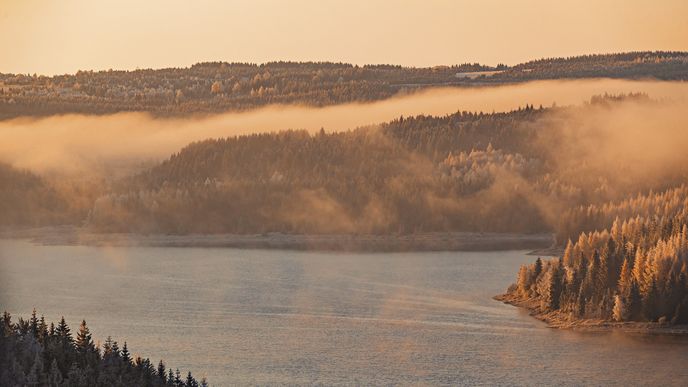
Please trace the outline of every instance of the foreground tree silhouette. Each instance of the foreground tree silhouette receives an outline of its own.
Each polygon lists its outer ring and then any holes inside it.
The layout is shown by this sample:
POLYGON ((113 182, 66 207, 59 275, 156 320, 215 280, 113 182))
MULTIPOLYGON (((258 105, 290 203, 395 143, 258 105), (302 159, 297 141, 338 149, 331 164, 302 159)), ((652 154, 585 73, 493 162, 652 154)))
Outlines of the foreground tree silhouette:
POLYGON ((102 346, 102 352, 95 345, 86 322, 82 321, 74 341, 70 329, 63 316, 55 329, 44 329, 45 323, 43 317, 39 319, 34 311, 30 319, 26 321, 20 318, 15 324, 11 320, 11 315, 5 312, 0 319, 0 386, 49 386, 53 387, 72 386, 168 386, 183 387, 199 386, 189 371, 186 381, 182 381, 177 371, 177 377, 173 378, 171 372, 166 375, 164 362, 160 361, 156 371, 149 359, 137 358, 133 362, 125 342, 121 352, 117 343, 109 337, 102 346))

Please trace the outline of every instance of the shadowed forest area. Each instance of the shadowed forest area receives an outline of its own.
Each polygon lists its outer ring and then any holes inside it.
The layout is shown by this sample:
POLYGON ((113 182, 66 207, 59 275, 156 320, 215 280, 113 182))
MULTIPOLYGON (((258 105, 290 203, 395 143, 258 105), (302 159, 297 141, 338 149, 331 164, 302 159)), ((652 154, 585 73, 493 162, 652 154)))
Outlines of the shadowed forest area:
POLYGON ((52 387, 69 386, 79 387, 96 386, 155 386, 196 387, 208 385, 204 378, 200 383, 189 373, 184 378, 178 370, 167 369, 162 360, 156 366, 148 358, 132 355, 125 342, 120 350, 119 344, 110 337, 101 345, 93 341, 91 333, 85 321, 81 322, 78 330, 74 336, 63 316, 57 325, 53 323, 48 324, 42 315, 39 319, 35 310, 27 321, 21 317, 14 323, 9 313, 5 312, 0 319, 0 386, 48 386, 52 387))

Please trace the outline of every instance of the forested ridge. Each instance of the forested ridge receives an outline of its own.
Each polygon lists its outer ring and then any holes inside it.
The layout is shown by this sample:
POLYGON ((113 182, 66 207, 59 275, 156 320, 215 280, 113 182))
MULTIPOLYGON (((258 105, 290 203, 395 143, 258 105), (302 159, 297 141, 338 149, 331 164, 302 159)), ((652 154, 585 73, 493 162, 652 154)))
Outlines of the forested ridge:
POLYGON ((682 185, 688 173, 683 163, 639 176, 636 166, 586 161, 595 154, 579 153, 576 135, 595 143, 595 136, 605 139, 598 126, 585 124, 586 116, 604 116, 618 110, 634 110, 659 104, 642 93, 618 96, 602 95, 581 106, 559 107, 525 107, 504 113, 458 112, 440 117, 430 116, 402 117, 380 125, 333 133, 293 130, 206 140, 190 144, 159 164, 129 177, 84 183, 38 176, 6 166, 0 193, 6 199, 2 204, 18 216, 4 218, 4 226, 63 224, 82 225, 94 231, 185 234, 192 233, 225 233, 250 234, 274 232, 316 234, 399 234, 466 231, 535 233, 556 232, 559 244, 584 232, 609 227, 614 218, 642 208, 630 198, 682 185), (34 183, 28 185, 21 182, 28 179, 34 183))
POLYGON ((493 85, 547 79, 610 78, 678 80, 688 80, 688 52, 637 52, 540 59, 509 67, 504 65, 490 66, 474 63, 424 68, 416 68, 388 65, 372 65, 360 66, 343 63, 317 62, 270 62, 262 64, 215 62, 198 63, 188 68, 146 69, 131 71, 80 71, 75 74, 56 75, 51 77, 25 74, 0 74, 0 119, 24 116, 40 116, 71 113, 94 114, 107 114, 129 111, 144 111, 159 115, 184 115, 192 113, 214 113, 249 109, 272 104, 300 104, 318 106, 379 100, 424 87, 493 85))
POLYGON ((590 227, 607 223, 614 216, 610 226, 599 231, 581 233, 573 242, 569 239, 562 257, 545 261, 538 258, 535 263, 520 268, 517 282, 508 289, 507 299, 525 301, 540 312, 570 320, 597 319, 608 321, 643 321, 682 324, 688 324, 688 188, 683 186, 665 192, 640 195, 632 199, 574 210, 569 216, 590 227))
MULTIPOLYGON (((289 131, 204 141, 192 144, 151 170, 121 182, 108 194, 97 200, 88 221, 91 226, 108 231, 132 230, 175 233, 206 232, 257 233, 274 231, 304 233, 404 233, 430 231, 541 231, 547 228, 532 202, 523 198, 527 193, 526 187, 516 188, 513 195, 484 202, 480 213, 454 199, 465 197, 470 201, 494 185, 497 175, 534 176, 543 169, 541 163, 520 154, 497 149, 490 143, 505 144, 511 139, 525 140, 514 126, 532 119, 543 111, 529 106, 509 113, 489 114, 461 112, 442 118, 425 117, 401 118, 379 128, 362 128, 346 132, 310 134, 304 131, 289 131)), ((526 148, 513 143, 509 149, 526 148)))
POLYGON ((381 125, 337 133, 292 131, 206 140, 189 145, 156 167, 120 182, 95 202, 86 223, 98 230, 179 233, 261 233, 268 232, 313 233, 407 233, 444 231, 531 232, 556 231, 561 242, 596 225, 562 221, 562 214, 571 219, 576 208, 605 202, 682 183, 686 170, 678 168, 656 180, 639 181, 619 178, 626 172, 623 166, 611 165, 602 172, 592 171, 584 162, 560 167, 561 152, 548 141, 562 137, 559 121, 624 104, 653 104, 646 95, 636 95, 597 97, 585 106, 561 108, 526 107, 510 112, 494 114, 459 112, 442 117, 423 116, 400 118, 381 125))
POLYGON ((38 317, 35 310, 28 321, 20 317, 15 324, 12 320, 11 315, 6 312, 0 317, 0 386, 39 386, 62 387, 121 386, 143 386, 196 387, 208 385, 204 378, 199 383, 189 371, 184 378, 178 370, 167 369, 162 360, 156 365, 147 358, 132 355, 125 341, 122 347, 110 337, 101 345, 94 342, 92 335, 85 321, 82 321, 75 335, 63 317, 56 326, 53 322, 48 324, 43 316, 38 317))

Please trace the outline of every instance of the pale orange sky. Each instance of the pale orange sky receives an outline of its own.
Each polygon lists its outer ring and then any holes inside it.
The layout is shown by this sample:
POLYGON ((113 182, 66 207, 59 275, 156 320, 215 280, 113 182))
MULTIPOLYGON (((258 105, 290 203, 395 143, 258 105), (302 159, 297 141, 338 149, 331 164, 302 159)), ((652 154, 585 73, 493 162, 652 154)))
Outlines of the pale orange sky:
POLYGON ((317 0, 248 0, 244 1, 168 0, 0 0, 0 72, 52 74, 72 73, 80 69, 85 70, 185 67, 200 61, 261 62, 276 60, 314 60, 343 61, 357 64, 386 63, 416 66, 478 62, 494 65, 500 62, 512 64, 535 58, 639 50, 688 50, 688 0, 500 0, 438 0, 404 1, 355 0, 341 1, 317 0))

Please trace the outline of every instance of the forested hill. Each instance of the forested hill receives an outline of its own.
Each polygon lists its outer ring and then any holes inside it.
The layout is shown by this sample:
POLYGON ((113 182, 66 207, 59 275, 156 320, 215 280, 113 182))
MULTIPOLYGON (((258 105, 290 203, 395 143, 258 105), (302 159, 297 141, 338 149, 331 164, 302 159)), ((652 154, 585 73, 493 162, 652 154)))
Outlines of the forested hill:
POLYGON ((500 65, 493 67, 476 63, 426 68, 415 68, 387 65, 356 66, 342 63, 314 62, 272 62, 261 64, 214 62, 199 63, 187 68, 152 69, 129 71, 80 71, 75 74, 59 75, 50 77, 20 74, 0 74, 0 119, 22 116, 38 116, 69 113, 104 114, 127 111, 145 111, 160 115, 182 115, 192 113, 213 113, 249 109, 270 104, 301 104, 317 106, 385 99, 398 93, 424 87, 449 86, 493 85, 542 79, 587 78, 603 77, 637 79, 688 80, 688 52, 633 52, 535 60, 511 67, 500 65))
MULTIPOLYGON (((443 118, 418 117, 394 121, 379 128, 363 128, 347 132, 310 134, 304 131, 289 131, 204 141, 190 145, 160 165, 131 179, 124 180, 114 191, 96 201, 88 224, 106 232, 128 230, 177 233, 206 232, 256 233, 274 231, 304 233, 400 233, 431 231, 543 231, 548 226, 534 204, 524 198, 530 190, 526 184, 515 188, 510 196, 501 196, 496 193, 490 199, 476 198, 477 193, 490 193, 497 176, 511 176, 515 179, 529 179, 542 174, 545 167, 541 162, 515 152, 528 149, 515 141, 505 150, 495 148, 491 143, 504 144, 512 138, 528 139, 518 135, 520 124, 525 124, 546 111, 530 107, 513 112, 490 115, 460 112, 443 118), (482 202, 480 212, 469 202, 477 200, 482 202)), ((535 128, 521 129, 527 134, 535 128)), ((505 184, 518 185, 506 179, 505 184)))
POLYGON ((616 216, 642 215, 649 202, 633 198, 685 184, 688 178, 688 164, 680 161, 683 153, 674 154, 671 167, 634 157, 621 163, 628 155, 618 143, 647 132, 652 125, 631 130, 626 126, 611 129, 600 126, 599 117, 627 117, 627 113, 666 106, 642 94, 616 96, 596 96, 582 106, 541 108, 529 105, 506 113, 457 112, 446 116, 401 117, 384 124, 335 133, 288 131, 207 140, 190 144, 155 167, 122 179, 74 181, 66 178, 35 175, 0 164, 0 208, 4 208, 0 226, 7 227, 63 224, 82 225, 94 231, 148 233, 225 233, 248 234, 273 232, 315 234, 404 234, 428 232, 556 232, 560 244, 583 233, 609 227, 616 216))
POLYGON ((443 231, 527 232, 557 231, 560 241, 607 224, 596 221, 585 222, 577 215, 578 208, 626 198, 630 195, 682 184, 688 170, 680 166, 654 175, 655 179, 635 179, 623 163, 595 166, 585 160, 572 141, 560 142, 573 117, 582 117, 626 106, 632 107, 655 103, 642 94, 619 97, 597 97, 584 106, 563 108, 536 108, 532 106, 506 113, 487 114, 460 112, 442 117, 423 116, 403 118, 378 126, 337 133, 291 131, 208 140, 192 144, 152 169, 120 182, 95 202, 86 224, 98 230, 179 233, 409 233, 443 231), (562 160, 566 152, 575 158, 564 164, 562 160))

